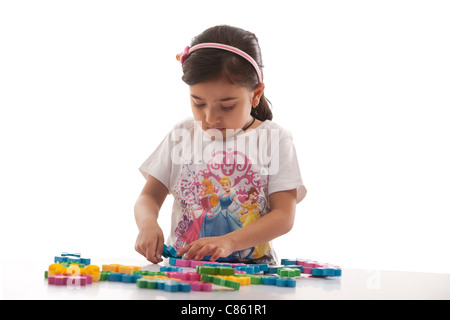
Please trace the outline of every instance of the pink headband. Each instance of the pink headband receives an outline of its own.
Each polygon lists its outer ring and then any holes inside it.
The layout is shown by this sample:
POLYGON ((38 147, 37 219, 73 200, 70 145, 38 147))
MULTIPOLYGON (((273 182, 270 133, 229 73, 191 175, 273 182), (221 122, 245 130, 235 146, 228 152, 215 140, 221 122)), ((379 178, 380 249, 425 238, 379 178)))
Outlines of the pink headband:
POLYGON ((258 76, 259 82, 262 83, 262 75, 259 67, 255 60, 249 55, 243 51, 235 47, 223 44, 217 43, 202 43, 197 45, 196 45, 191 48, 190 49, 188 45, 184 50, 184 51, 176 56, 178 61, 179 61, 183 64, 189 54, 196 50, 204 48, 212 48, 226 50, 234 53, 244 58, 252 64, 256 71, 258 76))

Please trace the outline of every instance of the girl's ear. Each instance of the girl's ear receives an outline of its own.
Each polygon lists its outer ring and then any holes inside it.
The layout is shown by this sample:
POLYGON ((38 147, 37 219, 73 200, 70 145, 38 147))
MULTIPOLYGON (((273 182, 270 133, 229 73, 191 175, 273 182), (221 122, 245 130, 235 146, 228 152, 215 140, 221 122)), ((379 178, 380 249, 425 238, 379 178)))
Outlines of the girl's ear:
POLYGON ((265 87, 264 83, 260 83, 256 88, 253 93, 252 105, 253 107, 257 107, 259 104, 260 99, 264 92, 265 87))

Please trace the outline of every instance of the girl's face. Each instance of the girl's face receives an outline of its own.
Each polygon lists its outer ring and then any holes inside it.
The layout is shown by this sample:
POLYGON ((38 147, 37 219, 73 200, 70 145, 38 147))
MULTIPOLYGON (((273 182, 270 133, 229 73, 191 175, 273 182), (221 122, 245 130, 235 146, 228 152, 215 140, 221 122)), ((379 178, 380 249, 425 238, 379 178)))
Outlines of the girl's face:
POLYGON ((253 91, 243 86, 232 84, 225 80, 215 80, 213 81, 205 82, 190 86, 190 95, 193 114, 196 121, 201 121, 203 130, 214 129, 218 129, 225 137, 227 129, 237 130, 247 126, 253 120, 250 114, 252 107, 257 105, 264 90, 264 84, 261 84, 253 91))

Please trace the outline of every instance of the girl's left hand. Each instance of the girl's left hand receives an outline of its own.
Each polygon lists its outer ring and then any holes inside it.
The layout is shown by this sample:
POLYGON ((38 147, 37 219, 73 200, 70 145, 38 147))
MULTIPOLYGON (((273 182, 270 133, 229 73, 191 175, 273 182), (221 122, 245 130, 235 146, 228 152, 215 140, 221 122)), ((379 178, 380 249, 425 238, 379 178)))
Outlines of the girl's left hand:
POLYGON ((205 256, 211 255, 210 261, 214 261, 221 257, 226 257, 230 255, 233 251, 232 241, 226 236, 209 237, 203 238, 190 243, 177 252, 178 257, 185 254, 185 259, 200 260, 205 256))

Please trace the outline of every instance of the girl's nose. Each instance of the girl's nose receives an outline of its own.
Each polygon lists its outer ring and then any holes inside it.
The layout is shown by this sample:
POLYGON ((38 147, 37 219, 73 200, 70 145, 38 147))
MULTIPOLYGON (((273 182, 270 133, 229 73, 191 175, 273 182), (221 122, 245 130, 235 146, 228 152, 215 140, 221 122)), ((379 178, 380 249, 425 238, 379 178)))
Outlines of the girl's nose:
POLYGON ((217 127, 218 124, 219 126, 219 119, 215 113, 216 112, 211 111, 207 111, 206 114, 205 120, 209 127, 217 127))

